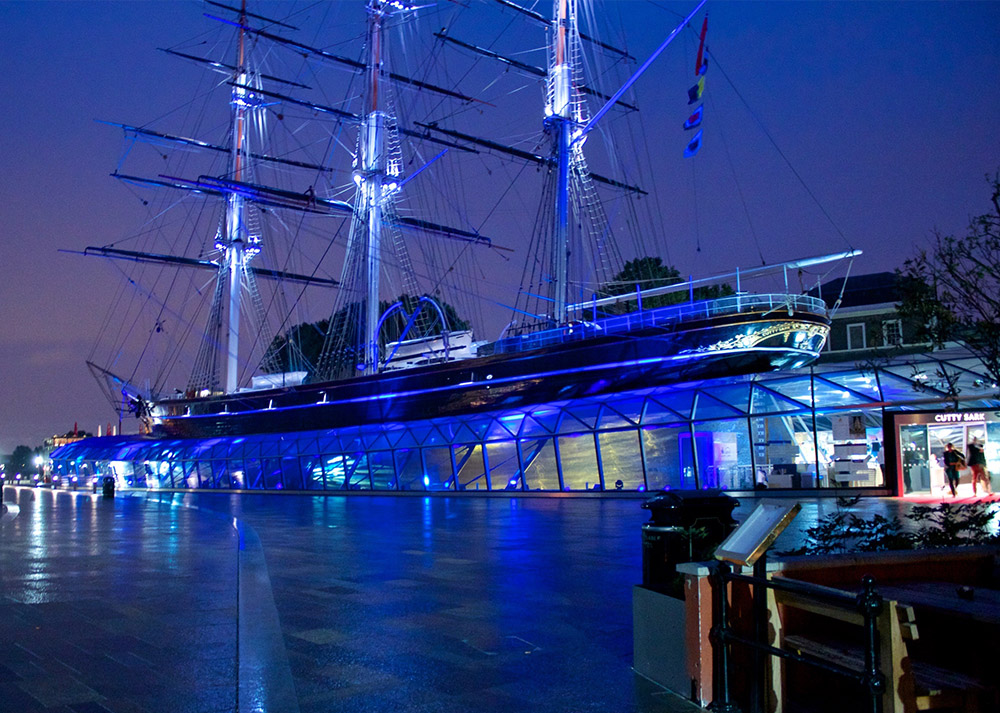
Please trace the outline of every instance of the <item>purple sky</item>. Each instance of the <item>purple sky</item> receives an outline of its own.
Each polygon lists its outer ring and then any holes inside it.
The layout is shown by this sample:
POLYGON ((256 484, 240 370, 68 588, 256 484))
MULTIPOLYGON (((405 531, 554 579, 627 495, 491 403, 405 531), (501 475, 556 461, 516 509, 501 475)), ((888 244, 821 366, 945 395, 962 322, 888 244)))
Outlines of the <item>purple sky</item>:
MULTIPOLYGON (((759 264, 762 251, 770 262, 858 247, 866 253, 856 272, 894 269, 928 239, 933 228, 961 233, 971 215, 987 210, 986 175, 1000 166, 1000 2, 709 2, 709 44, 718 61, 707 76, 705 145, 695 162, 678 157, 686 136, 673 130, 686 117, 687 103, 675 95, 690 83, 690 38, 675 44, 638 84, 647 130, 661 123, 673 128, 649 149, 656 165, 655 199, 675 238, 666 257, 684 273, 704 274, 759 264), (818 209, 723 79, 720 69, 728 76, 821 205, 818 209), (757 240, 749 239, 736 187, 744 193, 757 240), (745 237, 731 245, 724 241, 737 232, 745 237), (675 72, 669 81, 656 73, 675 72)), ((0 293, 4 373, 0 383, 0 454, 72 428, 75 421, 90 432, 116 418, 83 364, 112 296, 106 264, 56 252, 110 242, 134 230, 142 218, 131 192, 108 176, 120 159, 121 133, 93 121, 100 118, 142 124, 181 104, 197 70, 155 51, 204 32, 206 7, 199 2, 5 2, 0 2, 0 61, 4 109, 0 123, 0 293)), ((625 19, 630 50, 644 58, 691 3, 610 2, 625 19)), ((337 46, 313 31, 297 35, 310 44, 337 46)), ((355 11, 354 3, 339 2, 335 12, 355 11)), ((551 3, 537 5, 547 15, 551 3)))

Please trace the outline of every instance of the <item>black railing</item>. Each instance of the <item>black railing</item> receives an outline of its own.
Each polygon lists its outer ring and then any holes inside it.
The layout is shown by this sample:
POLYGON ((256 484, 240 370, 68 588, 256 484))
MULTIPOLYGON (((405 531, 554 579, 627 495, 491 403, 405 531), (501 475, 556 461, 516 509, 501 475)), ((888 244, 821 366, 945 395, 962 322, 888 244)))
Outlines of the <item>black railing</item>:
POLYGON ((794 661, 839 675, 860 683, 865 690, 865 707, 857 709, 875 713, 881 713, 885 679, 880 666, 880 634, 876 620, 883 607, 883 600, 876 590, 873 577, 867 576, 862 579, 862 591, 856 595, 809 583, 785 579, 767 579, 765 558, 761 557, 755 565, 753 576, 734 573, 729 563, 721 562, 713 575, 713 603, 715 610, 715 622, 710 633, 714 655, 713 701, 708 708, 719 713, 740 713, 740 708, 730 699, 729 680, 729 647, 734 643, 749 647, 753 653, 753 676, 749 685, 751 713, 758 713, 766 709, 763 693, 766 689, 764 656, 778 657, 794 661), (805 653, 797 653, 767 644, 767 589, 784 592, 847 611, 857 612, 862 619, 864 664, 860 671, 805 653), (728 588, 730 583, 743 583, 753 586, 753 638, 735 632, 729 622, 728 588))

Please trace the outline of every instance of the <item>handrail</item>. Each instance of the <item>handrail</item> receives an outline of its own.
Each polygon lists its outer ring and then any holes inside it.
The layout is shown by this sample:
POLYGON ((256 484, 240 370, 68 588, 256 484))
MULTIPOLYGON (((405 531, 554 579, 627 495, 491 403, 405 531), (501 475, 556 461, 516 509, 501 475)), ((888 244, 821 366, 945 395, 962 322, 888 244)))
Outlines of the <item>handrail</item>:
MULTIPOLYGON (((882 713, 882 695, 886 682, 880 668, 880 634, 876 620, 883 607, 883 598, 875 589, 873 577, 862 577, 862 591, 856 595, 821 585, 794 580, 766 578, 766 557, 762 557, 755 565, 755 574, 750 576, 733 572, 727 562, 721 562, 712 576, 715 610, 718 615, 718 622, 709 633, 715 654, 716 674, 714 678, 716 687, 713 703, 715 711, 736 711, 729 697, 728 647, 732 643, 738 643, 753 649, 756 655, 767 654, 820 668, 857 681, 865 688, 868 694, 868 705, 865 710, 871 713, 882 713), (846 611, 853 611, 860 615, 863 625, 864 663, 863 670, 859 671, 808 654, 796 653, 770 645, 761 637, 766 625, 766 610, 756 605, 764 600, 758 593, 757 587, 787 592, 826 603, 846 611), (729 625, 728 582, 746 583, 754 586, 755 639, 737 634, 729 625)), ((757 680, 755 688, 759 693, 762 682, 757 680)), ((760 700, 753 702, 755 709, 760 700)))
POLYGON ((686 322, 720 316, 788 309, 789 313, 800 312, 826 316, 828 312, 824 301, 813 296, 775 293, 736 295, 651 309, 642 309, 623 315, 577 322, 555 328, 498 340, 492 344, 494 354, 526 351, 574 340, 614 334, 621 334, 648 328, 670 328, 686 322))

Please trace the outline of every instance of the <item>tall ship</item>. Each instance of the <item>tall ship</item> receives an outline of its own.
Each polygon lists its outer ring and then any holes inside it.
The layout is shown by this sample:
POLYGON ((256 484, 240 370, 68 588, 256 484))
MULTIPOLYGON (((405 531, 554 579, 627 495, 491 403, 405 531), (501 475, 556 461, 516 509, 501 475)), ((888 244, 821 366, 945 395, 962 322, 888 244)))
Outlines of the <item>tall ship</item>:
MULTIPOLYGON (((122 304, 111 308, 101 338, 116 345, 93 353, 88 364, 119 413, 138 416, 143 434, 160 438, 198 438, 325 429, 490 411, 709 378, 799 367, 819 357, 831 323, 825 302, 789 287, 789 273, 853 256, 854 252, 767 265, 687 281, 664 265, 648 227, 627 243, 618 234, 633 221, 630 203, 648 192, 615 167, 642 154, 623 151, 602 122, 628 119, 632 84, 649 65, 580 29, 589 13, 583 0, 555 0, 549 16, 504 0, 487 3, 546 41, 547 64, 539 67, 460 36, 452 24, 429 32, 428 6, 388 0, 335 4, 339 13, 355 12, 361 51, 303 41, 294 16, 273 18, 251 8, 206 1, 207 15, 233 38, 224 60, 205 53, 203 43, 165 50, 175 58, 209 72, 206 104, 226 96, 215 108, 215 140, 148 125, 113 124, 125 137, 127 158, 113 174, 148 205, 150 223, 135 236, 82 251, 113 263, 122 275, 122 304), (531 133, 516 134, 506 126, 523 118, 527 100, 493 124, 519 140, 508 144, 465 128, 498 104, 492 86, 510 77, 540 89, 531 133), (419 35, 446 65, 461 57, 477 70, 436 74, 407 55, 419 35), (587 76, 598 55, 637 68, 619 87, 603 88, 587 76), (606 172, 591 171, 586 150, 598 135, 607 145, 606 172), (486 311, 507 313, 492 339, 479 338, 486 311), (331 74, 344 86, 341 100, 319 84, 331 74), (745 285, 768 276, 778 288, 753 293, 745 285), (513 192, 532 211, 501 208, 513 192), (462 159, 480 162, 477 170, 462 169, 462 159)), ((664 35, 658 54, 684 32, 700 26, 690 122, 701 122, 700 98, 707 61, 702 1, 664 35)), ((677 134, 696 153, 700 137, 677 124, 677 134)))

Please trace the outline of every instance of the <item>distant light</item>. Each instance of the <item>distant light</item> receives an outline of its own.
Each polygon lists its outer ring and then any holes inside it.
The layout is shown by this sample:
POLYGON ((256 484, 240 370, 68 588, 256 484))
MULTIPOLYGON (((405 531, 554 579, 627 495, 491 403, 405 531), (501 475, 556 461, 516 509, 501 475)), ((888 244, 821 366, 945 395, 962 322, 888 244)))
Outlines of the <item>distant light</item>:
POLYGON ((430 481, 429 476, 425 475, 424 474, 423 481, 425 488, 430 486, 430 481))

